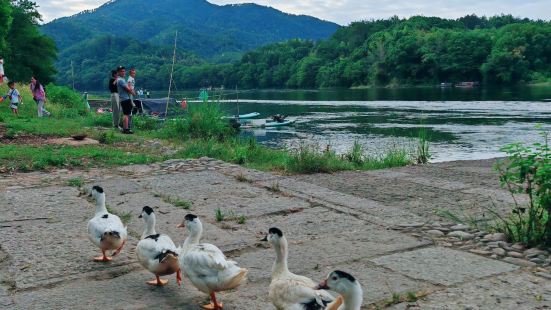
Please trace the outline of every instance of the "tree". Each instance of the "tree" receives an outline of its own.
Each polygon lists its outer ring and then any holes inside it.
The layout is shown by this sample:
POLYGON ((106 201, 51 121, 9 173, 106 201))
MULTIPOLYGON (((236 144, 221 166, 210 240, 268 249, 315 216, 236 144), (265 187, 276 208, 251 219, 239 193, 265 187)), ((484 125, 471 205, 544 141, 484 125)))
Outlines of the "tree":
POLYGON ((36 3, 26 0, 12 0, 10 4, 12 21, 4 40, 8 44, 5 69, 7 75, 13 80, 18 81, 28 81, 33 74, 43 83, 48 83, 52 81, 56 72, 54 66, 54 62, 57 56, 57 51, 53 40, 39 32, 38 25, 38 21, 42 18, 36 9, 36 3))
POLYGON ((8 35, 8 32, 11 26, 12 20, 12 9, 10 0, 0 0, 0 57, 4 56, 7 52, 7 44, 6 40, 8 35))

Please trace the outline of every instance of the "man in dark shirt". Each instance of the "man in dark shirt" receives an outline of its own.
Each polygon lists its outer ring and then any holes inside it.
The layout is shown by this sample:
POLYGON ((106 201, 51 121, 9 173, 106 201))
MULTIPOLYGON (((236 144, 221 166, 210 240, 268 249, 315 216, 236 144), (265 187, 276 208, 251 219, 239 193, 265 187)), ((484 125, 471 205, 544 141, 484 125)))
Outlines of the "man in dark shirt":
POLYGON ((120 117, 121 109, 120 100, 117 87, 117 81, 118 75, 117 70, 112 70, 111 74, 111 78, 109 81, 109 89, 111 94, 111 98, 110 100, 112 108, 112 112, 113 126, 118 129, 122 129, 120 126, 120 117))

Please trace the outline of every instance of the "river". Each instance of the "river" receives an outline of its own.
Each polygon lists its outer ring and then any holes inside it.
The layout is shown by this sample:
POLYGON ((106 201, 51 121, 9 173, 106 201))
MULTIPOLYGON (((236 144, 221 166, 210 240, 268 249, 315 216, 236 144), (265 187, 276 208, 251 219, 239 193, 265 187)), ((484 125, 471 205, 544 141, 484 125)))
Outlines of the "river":
MULTIPOLYGON (((297 121, 294 126, 272 129, 243 130, 242 136, 255 136, 261 144, 277 147, 296 147, 304 143, 315 144, 322 148, 329 146, 338 153, 347 152, 357 140, 370 154, 380 154, 391 148, 397 147, 415 151, 417 138, 421 127, 425 129, 431 142, 430 149, 432 156, 431 162, 480 159, 499 157, 505 155, 499 150, 502 146, 516 142, 531 143, 543 141, 538 132, 551 129, 551 87, 540 86, 503 89, 474 88, 470 89, 446 88, 420 88, 290 91, 269 90, 259 91, 239 91, 238 95, 233 91, 210 91, 210 97, 223 100, 222 107, 231 114, 236 114, 239 106, 239 113, 259 112, 262 119, 274 114, 283 114, 297 121)), ((198 92, 176 92, 176 98, 196 98, 198 92)))

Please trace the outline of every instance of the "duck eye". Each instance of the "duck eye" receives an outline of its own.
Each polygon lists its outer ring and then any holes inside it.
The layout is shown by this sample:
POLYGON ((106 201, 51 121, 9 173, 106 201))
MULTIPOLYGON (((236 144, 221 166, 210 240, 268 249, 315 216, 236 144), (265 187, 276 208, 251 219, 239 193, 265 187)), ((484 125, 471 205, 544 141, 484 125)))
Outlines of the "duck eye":
POLYGON ((334 275, 332 278, 333 281, 336 281, 337 279, 336 275, 335 277, 334 275))

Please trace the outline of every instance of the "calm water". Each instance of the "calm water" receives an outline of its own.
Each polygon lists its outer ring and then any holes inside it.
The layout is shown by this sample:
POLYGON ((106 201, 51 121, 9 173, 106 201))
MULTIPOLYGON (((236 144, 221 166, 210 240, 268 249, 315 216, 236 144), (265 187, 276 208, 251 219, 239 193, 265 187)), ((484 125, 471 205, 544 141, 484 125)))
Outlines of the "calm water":
MULTIPOLYGON (((543 130, 551 130, 551 87, 525 87, 509 89, 460 89, 418 88, 308 91, 239 91, 239 113, 259 112, 263 118, 279 113, 298 120, 294 126, 276 129, 245 130, 243 136, 255 136, 264 145, 296 147, 302 143, 314 143, 324 148, 329 145, 340 154, 350 149, 355 141, 359 141, 370 153, 380 153, 394 146, 406 147, 412 149, 416 147, 415 141, 421 127, 427 129, 431 142, 432 162, 466 159, 482 159, 503 156, 499 149, 506 144, 516 142, 532 143, 541 140, 535 125, 540 123, 543 130)), ((223 93, 212 91, 209 95, 223 99, 221 105, 231 114, 237 113, 236 94, 227 91, 223 93)), ((176 93, 177 98, 195 98, 199 92, 176 93)))

